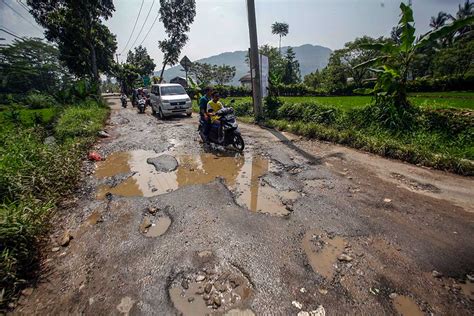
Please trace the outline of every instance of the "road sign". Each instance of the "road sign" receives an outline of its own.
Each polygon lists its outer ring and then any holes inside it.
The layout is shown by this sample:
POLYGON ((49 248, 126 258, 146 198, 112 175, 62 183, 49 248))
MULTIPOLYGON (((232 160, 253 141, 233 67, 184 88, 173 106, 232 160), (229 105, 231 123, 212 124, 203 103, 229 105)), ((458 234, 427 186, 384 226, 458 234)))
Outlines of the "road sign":
POLYGON ((150 77, 148 76, 143 76, 142 79, 143 79, 143 83, 145 87, 150 85, 151 81, 150 83, 150 77))
POLYGON ((267 56, 263 55, 260 54, 260 78, 261 88, 262 98, 264 98, 268 96, 269 78, 269 59, 267 56))
POLYGON ((186 72, 189 71, 189 67, 190 68, 192 63, 188 57, 186 56, 184 56, 180 61, 180 65, 183 67, 186 72))

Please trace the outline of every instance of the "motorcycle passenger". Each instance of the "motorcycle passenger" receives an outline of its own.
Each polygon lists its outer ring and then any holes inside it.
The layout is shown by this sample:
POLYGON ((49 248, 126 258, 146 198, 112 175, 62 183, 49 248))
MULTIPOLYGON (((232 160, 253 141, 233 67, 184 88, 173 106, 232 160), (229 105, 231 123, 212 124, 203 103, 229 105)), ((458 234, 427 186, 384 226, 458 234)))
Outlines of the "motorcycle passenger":
POLYGON ((224 139, 224 135, 222 126, 218 116, 216 115, 217 111, 218 111, 223 108, 223 104, 219 101, 220 97, 218 92, 213 92, 212 95, 212 99, 208 102, 207 109, 207 115, 210 117, 211 125, 213 124, 218 125, 218 143, 223 143, 224 139))
POLYGON ((208 141, 208 137, 211 125, 209 116, 207 114, 207 109, 208 103, 211 99, 212 95, 213 92, 211 87, 205 87, 203 90, 203 94, 199 101, 200 115, 201 121, 203 122, 204 128, 204 134, 206 142, 208 141))

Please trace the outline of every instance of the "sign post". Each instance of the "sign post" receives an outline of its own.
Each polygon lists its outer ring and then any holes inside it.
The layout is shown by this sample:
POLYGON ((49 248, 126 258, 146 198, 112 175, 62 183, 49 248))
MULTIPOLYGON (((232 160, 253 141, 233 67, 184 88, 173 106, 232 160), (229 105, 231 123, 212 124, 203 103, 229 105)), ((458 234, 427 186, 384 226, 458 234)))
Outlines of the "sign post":
POLYGON ((269 78, 269 60, 268 56, 262 55, 260 55, 260 72, 261 92, 262 98, 266 98, 268 96, 269 78))
POLYGON ((186 87, 187 85, 188 80, 188 76, 187 74, 192 64, 192 63, 188 57, 186 56, 184 56, 180 61, 180 65, 182 66, 185 71, 186 83, 186 87))

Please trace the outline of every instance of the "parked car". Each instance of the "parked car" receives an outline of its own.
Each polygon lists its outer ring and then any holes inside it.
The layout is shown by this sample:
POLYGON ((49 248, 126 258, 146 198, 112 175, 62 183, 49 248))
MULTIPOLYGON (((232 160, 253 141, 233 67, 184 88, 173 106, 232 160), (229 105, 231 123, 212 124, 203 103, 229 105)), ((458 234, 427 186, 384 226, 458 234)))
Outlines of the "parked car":
POLYGON ((164 119, 166 117, 178 114, 186 114, 189 118, 192 114, 192 103, 191 99, 188 95, 185 90, 181 85, 177 84, 153 84, 151 87, 151 93, 150 98, 151 102, 151 106, 153 114, 158 114, 161 119, 164 119))

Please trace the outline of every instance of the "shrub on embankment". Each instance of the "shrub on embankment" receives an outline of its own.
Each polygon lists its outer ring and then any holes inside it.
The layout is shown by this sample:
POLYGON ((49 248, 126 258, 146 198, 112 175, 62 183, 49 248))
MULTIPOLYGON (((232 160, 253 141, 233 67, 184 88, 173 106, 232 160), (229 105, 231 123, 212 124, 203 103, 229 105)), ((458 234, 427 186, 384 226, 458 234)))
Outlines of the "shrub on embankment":
POLYGON ((464 175, 474 175, 474 119, 470 110, 441 110, 417 108, 413 106, 407 109, 400 110, 390 105, 382 106, 374 105, 346 110, 335 107, 322 105, 315 103, 286 103, 275 106, 267 102, 266 107, 271 109, 268 113, 273 113, 265 123, 267 126, 292 132, 296 134, 346 145, 387 157, 398 159, 412 163, 449 171, 464 175))
POLYGON ((41 236, 46 231, 51 213, 62 197, 74 190, 80 175, 80 165, 86 149, 92 144, 97 133, 102 127, 108 115, 108 108, 95 101, 85 101, 77 105, 62 108, 57 116, 54 126, 48 130, 43 125, 37 124, 31 127, 20 119, 13 123, 6 121, 8 117, 3 116, 0 131, 0 289, 0 311, 6 309, 8 301, 23 287, 34 279, 37 272, 40 257, 39 246, 41 236), (46 136, 54 136, 55 139, 49 138, 45 142, 46 136))

